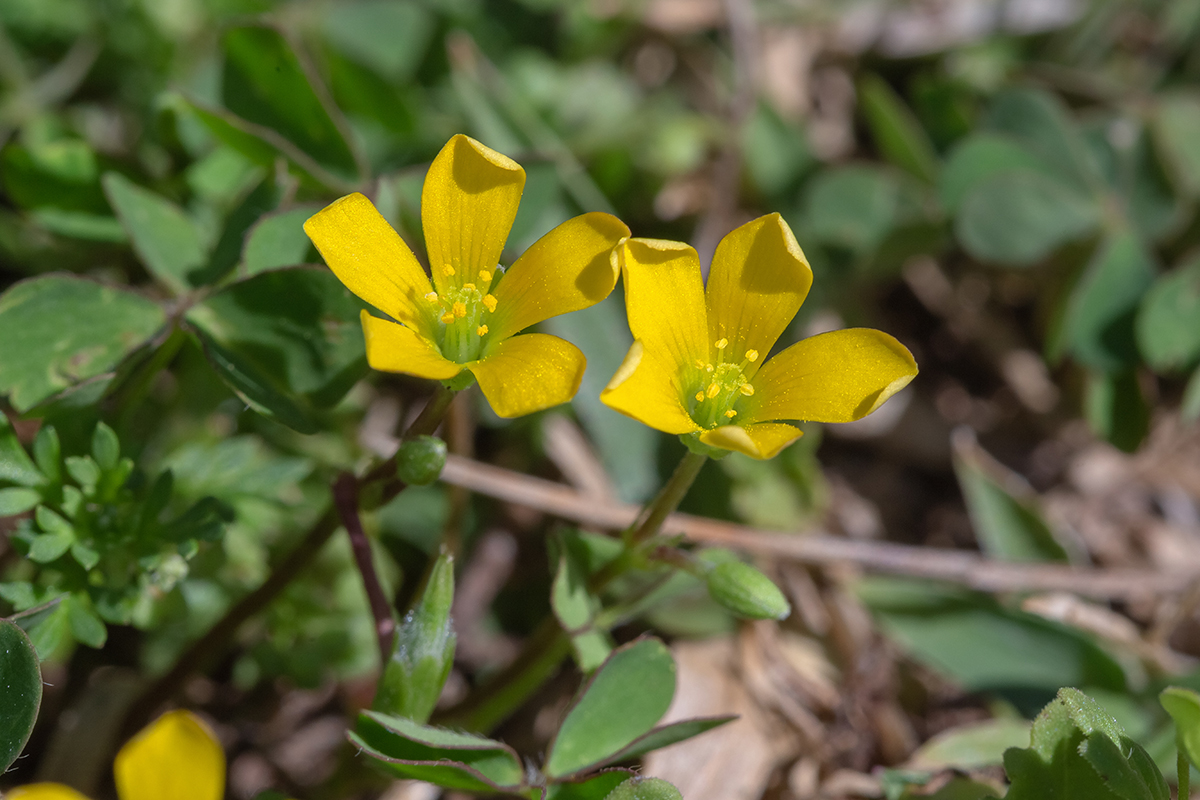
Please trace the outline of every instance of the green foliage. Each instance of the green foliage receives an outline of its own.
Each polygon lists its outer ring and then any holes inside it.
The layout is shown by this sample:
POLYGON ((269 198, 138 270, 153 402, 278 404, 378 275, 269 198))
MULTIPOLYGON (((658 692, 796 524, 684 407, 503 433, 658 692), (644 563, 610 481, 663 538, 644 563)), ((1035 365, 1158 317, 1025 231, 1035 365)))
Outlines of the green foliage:
POLYGON ((643 777, 632 777, 618 786, 607 796, 605 800, 683 800, 680 792, 670 783, 662 779, 643 777))
POLYGON ((103 176, 103 186, 110 202, 140 259, 150 273, 174 293, 179 294, 200 283, 203 276, 202 269, 206 263, 206 255, 196 227, 179 207, 157 194, 137 185, 118 173, 110 172, 103 176))
POLYGON ((0 619, 0 683, 5 689, 0 695, 0 770, 7 770, 21 753, 33 729, 40 708, 42 696, 42 677, 36 650, 23 630, 11 620, 0 619))
POLYGON ((1193 765, 1200 765, 1200 693, 1188 688, 1172 686, 1163 690, 1159 696, 1160 703, 1171 717, 1176 729, 1176 741, 1179 748, 1193 765))

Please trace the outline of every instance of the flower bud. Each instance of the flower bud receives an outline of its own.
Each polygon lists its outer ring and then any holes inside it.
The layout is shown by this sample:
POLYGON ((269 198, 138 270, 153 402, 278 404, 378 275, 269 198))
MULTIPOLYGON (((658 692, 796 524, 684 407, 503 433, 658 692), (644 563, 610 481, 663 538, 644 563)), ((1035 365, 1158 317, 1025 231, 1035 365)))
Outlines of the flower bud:
POLYGON ((681 793, 675 786, 664 779, 636 776, 616 786, 606 797, 605 800, 683 800, 681 793))
POLYGON ((396 457, 397 475, 405 484, 420 486, 427 485, 438 479, 445 464, 447 447, 444 441, 435 437, 425 435, 415 437, 402 443, 396 457))
POLYGON ((790 606, 782 593, 768 577, 753 567, 739 561, 731 561, 716 565, 706 576, 708 592, 715 601, 738 616, 751 619, 785 619, 790 613, 790 606))

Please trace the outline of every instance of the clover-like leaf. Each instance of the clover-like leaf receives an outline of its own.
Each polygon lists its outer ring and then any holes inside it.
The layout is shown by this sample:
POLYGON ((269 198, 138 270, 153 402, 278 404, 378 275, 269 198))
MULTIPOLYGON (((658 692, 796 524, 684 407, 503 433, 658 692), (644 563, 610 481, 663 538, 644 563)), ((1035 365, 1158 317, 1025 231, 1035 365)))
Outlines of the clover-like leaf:
POLYGON ((0 772, 5 771, 18 757, 30 736, 39 711, 42 694, 42 680, 37 653, 30 639, 18 625, 8 619, 0 619, 0 687, 4 689, 0 693, 0 772))

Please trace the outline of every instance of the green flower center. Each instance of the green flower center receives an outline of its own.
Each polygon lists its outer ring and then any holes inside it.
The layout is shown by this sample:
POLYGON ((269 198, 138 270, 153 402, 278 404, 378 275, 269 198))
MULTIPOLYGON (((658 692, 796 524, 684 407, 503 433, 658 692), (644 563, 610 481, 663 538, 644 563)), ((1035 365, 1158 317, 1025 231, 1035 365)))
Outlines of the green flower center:
MULTIPOLYGON (((430 303, 436 340, 444 357, 459 364, 471 362, 480 358, 488 339, 489 327, 487 323, 497 306, 497 299, 488 292, 493 280, 493 273, 482 269, 479 274, 479 285, 470 282, 448 288, 441 293, 429 292, 424 299, 430 303)), ((443 267, 448 278, 454 274, 453 267, 443 267)))
POLYGON ((760 354, 754 350, 747 351, 741 363, 725 362, 725 355, 729 344, 727 339, 723 338, 714 343, 716 355, 715 363, 697 360, 688 385, 690 389, 685 405, 692 419, 701 427, 711 429, 731 423, 737 415, 741 400, 754 394, 754 387, 744 373, 747 367, 758 360, 760 354))

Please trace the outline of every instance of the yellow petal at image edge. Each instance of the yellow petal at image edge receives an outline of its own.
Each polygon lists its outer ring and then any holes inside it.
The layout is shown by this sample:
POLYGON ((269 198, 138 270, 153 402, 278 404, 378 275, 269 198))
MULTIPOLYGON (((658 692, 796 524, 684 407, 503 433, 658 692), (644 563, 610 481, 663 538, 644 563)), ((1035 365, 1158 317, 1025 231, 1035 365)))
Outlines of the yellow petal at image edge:
POLYGON ((194 715, 184 710, 166 713, 128 742, 119 752, 113 765, 119 800, 222 800, 224 794, 225 760, 222 748, 208 728, 194 715))
POLYGON ((372 316, 364 310, 360 315, 363 326, 368 364, 375 370, 408 374, 418 377, 442 380, 453 378, 462 371, 463 366, 446 359, 425 339, 407 327, 372 316))
POLYGON ((355 193, 338 200, 306 221, 303 228, 330 268, 346 287, 360 298, 396 319, 419 328, 428 315, 422 300, 431 290, 429 280, 410 249, 364 195, 355 193))
POLYGON ((714 447, 739 452, 757 459, 771 459, 785 447, 801 437, 802 431, 793 426, 782 423, 756 423, 747 426, 729 425, 705 431, 699 437, 702 443, 714 447))
POLYGON ((620 367, 600 396, 601 401, 615 410, 641 422, 650 427, 672 434, 695 433, 701 429, 688 414, 680 399, 681 391, 676 382, 678 371, 675 362, 663 353, 655 355, 647 351, 641 340, 635 340, 620 367))
POLYGON ((568 402, 578 390, 586 365, 586 359, 577 347, 555 336, 534 333, 518 336, 502 341, 487 357, 467 365, 478 381, 481 390, 496 414, 503 418, 513 418, 568 402))
POLYGON ((698 256, 693 248, 677 242, 640 239, 630 239, 624 244, 621 255, 627 316, 632 334, 657 361, 671 360, 678 369, 693 368, 696 360, 707 361, 709 353, 707 314, 698 256))
POLYGON ((891 335, 872 329, 845 329, 822 334, 805 339, 775 355, 762 368, 754 379, 756 394, 742 403, 745 422, 781 420, 832 422, 850 422, 864 417, 909 383, 917 373, 917 366, 910 352, 891 335))
MULTIPOLYGON (((764 358, 800 308, 812 284, 812 272, 790 229, 779 214, 770 214, 743 225, 725 236, 717 246, 708 280, 706 292, 709 344, 725 337, 731 344, 725 355, 728 361, 740 362, 747 350, 757 350, 764 358)), ((749 365, 746 374, 751 377, 763 363, 749 365)))
POLYGON ((86 796, 67 786, 55 783, 38 783, 17 787, 10 790, 2 796, 7 800, 89 800, 86 796))
POLYGON ((439 292, 446 287, 478 282, 479 269, 495 270, 516 214, 525 181, 524 169, 509 158, 460 133, 449 140, 435 159, 427 173, 422 191, 421 218, 432 275, 439 292), (453 280, 444 272, 447 265, 455 270, 453 280))
POLYGON ((607 297, 614 287, 620 272, 612 249, 629 237, 629 230, 620 220, 610 214, 595 212, 573 218, 556 227, 531 246, 508 270, 494 291, 498 304, 489 321, 489 327, 493 336, 503 339, 546 319, 591 306, 607 297))

